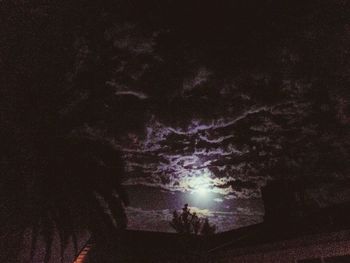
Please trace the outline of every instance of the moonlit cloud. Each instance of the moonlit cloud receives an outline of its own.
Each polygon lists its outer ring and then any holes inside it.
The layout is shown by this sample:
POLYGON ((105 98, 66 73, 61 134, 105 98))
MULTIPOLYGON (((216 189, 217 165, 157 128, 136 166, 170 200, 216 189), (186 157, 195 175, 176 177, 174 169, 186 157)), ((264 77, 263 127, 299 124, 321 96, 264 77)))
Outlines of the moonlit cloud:
POLYGON ((116 94, 115 95, 119 96, 122 95, 131 95, 136 97, 140 99, 147 99, 148 97, 147 95, 141 92, 129 91, 118 91, 114 93, 116 94))
MULTIPOLYGON (((266 113, 267 107, 255 107, 230 120, 221 119, 209 121, 194 120, 185 128, 167 126, 154 118, 148 123, 145 137, 137 139, 132 148, 120 145, 125 153, 127 164, 127 170, 131 175, 124 184, 131 185, 143 184, 173 191, 193 191, 191 180, 202 175, 207 177, 207 187, 210 192, 242 198, 260 197, 260 189, 266 182, 268 178, 250 177, 255 182, 247 187, 245 185, 236 187, 235 180, 246 176, 244 170, 250 166, 242 160, 250 153, 249 146, 235 144, 235 125, 247 118, 252 114, 266 113), (229 127, 226 134, 222 132, 218 133, 216 129, 221 129, 229 127), (177 144, 182 147, 177 150, 173 148, 177 144), (234 158, 239 160, 236 164, 234 158), (165 181, 161 178, 169 178, 165 181), (175 140, 178 135, 179 141, 175 140), (150 161, 145 162, 146 158, 150 161)), ((257 132, 265 132, 269 130, 279 128, 268 119, 261 125, 254 124, 251 129, 257 132)), ((251 136, 250 141, 259 144, 273 144, 267 136, 251 136)), ((262 152, 258 153, 262 156, 267 153, 262 152)))
POLYGON ((208 81, 209 78, 212 73, 207 69, 205 67, 201 67, 192 78, 185 79, 183 86, 183 91, 185 92, 189 92, 197 88, 201 85, 208 81))

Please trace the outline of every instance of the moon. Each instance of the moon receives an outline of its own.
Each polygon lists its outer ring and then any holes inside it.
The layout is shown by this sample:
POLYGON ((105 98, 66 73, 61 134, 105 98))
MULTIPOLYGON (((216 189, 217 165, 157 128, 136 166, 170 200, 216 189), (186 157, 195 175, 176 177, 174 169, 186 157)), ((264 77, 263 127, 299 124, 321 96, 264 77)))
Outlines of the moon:
POLYGON ((190 178, 188 184, 189 186, 192 190, 192 194, 194 194, 199 196, 203 198, 208 196, 211 191, 210 184, 211 186, 211 181, 209 173, 206 171, 202 172, 196 173, 196 175, 190 178))

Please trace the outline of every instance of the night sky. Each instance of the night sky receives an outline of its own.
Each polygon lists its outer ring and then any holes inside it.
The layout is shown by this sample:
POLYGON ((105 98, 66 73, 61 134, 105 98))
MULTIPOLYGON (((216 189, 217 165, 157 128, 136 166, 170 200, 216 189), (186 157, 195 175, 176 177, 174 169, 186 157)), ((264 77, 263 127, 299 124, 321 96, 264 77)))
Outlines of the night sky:
MULTIPOLYGON (((167 2, 155 1, 144 6, 131 3, 132 14, 105 31, 105 39, 115 57, 111 57, 113 69, 106 79, 106 86, 115 91, 115 99, 123 103, 122 118, 133 128, 141 125, 140 130, 132 129, 118 138, 111 136, 113 143, 122 149, 126 162, 127 176, 124 183, 131 197, 131 205, 128 209, 130 228, 169 231, 168 222, 174 209, 180 209, 184 203, 188 203, 218 226, 219 231, 226 230, 260 222, 264 213, 260 189, 269 180, 280 178, 298 178, 317 188, 324 188, 325 182, 332 185, 348 176, 349 140, 349 93, 348 48, 350 33, 343 1, 329 6, 324 2, 284 4, 270 1, 223 1, 216 4, 199 1, 167 2)), ((90 127, 90 132, 100 136, 105 136, 101 129, 90 127)), ((321 198, 316 194, 316 199, 330 200, 326 193, 321 198)))
MULTIPOLYGON (((270 181, 283 178, 296 180, 313 189, 313 199, 323 206, 338 202, 350 196, 344 182, 349 182, 350 132, 350 66, 350 26, 348 1, 267 1, 259 0, 215 1, 156 1, 129 1, 74 2, 26 4, 10 14, 7 40, 14 45, 3 45, 5 55, 3 62, 9 63, 8 83, 37 83, 38 87, 7 92, 5 121, 19 130, 30 130, 36 134, 47 122, 52 129, 63 129, 70 134, 78 134, 105 141, 121 152, 126 172, 123 182, 130 199, 130 206, 126 208, 130 228, 157 231, 171 231, 169 224, 174 209, 180 209, 186 203, 201 216, 206 217, 222 231, 263 221, 264 210, 260 189, 270 181), (51 117, 55 114, 66 121, 64 128, 54 126, 51 117), (19 11, 22 19, 14 19, 19 11)), ((28 140, 24 135, 22 142, 28 140)))

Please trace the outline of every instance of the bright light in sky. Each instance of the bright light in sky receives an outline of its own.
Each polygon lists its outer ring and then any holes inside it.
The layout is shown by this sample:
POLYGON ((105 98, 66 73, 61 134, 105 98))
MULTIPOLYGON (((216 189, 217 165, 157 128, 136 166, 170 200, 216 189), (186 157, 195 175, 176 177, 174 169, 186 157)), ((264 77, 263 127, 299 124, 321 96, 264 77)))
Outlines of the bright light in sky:
POLYGON ((209 175, 209 171, 205 170, 206 171, 199 171, 197 172, 192 176, 188 178, 188 187, 192 189, 192 193, 195 193, 203 197, 205 197, 210 191, 210 186, 211 180, 209 175))
POLYGON ((191 178, 190 183, 189 181, 189 185, 193 190, 193 192, 196 192, 202 195, 206 194, 209 190, 209 181, 207 177, 199 175, 198 177, 191 178))

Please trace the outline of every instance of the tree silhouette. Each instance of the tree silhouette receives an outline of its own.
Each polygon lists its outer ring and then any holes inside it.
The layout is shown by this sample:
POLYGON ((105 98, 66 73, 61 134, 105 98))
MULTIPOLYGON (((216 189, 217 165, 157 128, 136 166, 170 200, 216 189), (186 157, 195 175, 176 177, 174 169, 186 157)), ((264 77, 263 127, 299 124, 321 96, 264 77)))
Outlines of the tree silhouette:
POLYGON ((185 204, 180 214, 175 210, 173 213, 173 217, 171 222, 170 223, 171 226, 176 232, 181 234, 208 235, 214 234, 216 230, 216 226, 210 224, 208 219, 206 217, 204 220, 199 218, 197 214, 194 212, 192 213, 189 208, 187 203, 185 204))
POLYGON ((14 167, 8 167, 12 173, 14 181, 4 187, 6 191, 1 193, 2 201, 7 200, 6 206, 11 213, 2 218, 2 227, 6 230, 15 229, 18 234, 16 242, 21 242, 21 235, 28 229, 32 229, 32 243, 31 256, 33 257, 38 237, 43 236, 46 247, 44 262, 49 262, 54 234, 58 232, 61 245, 61 258, 70 238, 76 242, 76 234, 81 231, 88 231, 96 238, 112 235, 125 228, 127 222, 123 206, 129 202, 120 182, 124 167, 118 152, 105 143, 85 138, 63 138, 52 140, 45 138, 36 155, 31 157, 37 160, 22 164, 28 166, 24 173, 33 170, 32 174, 21 174, 21 170, 14 167), (30 177, 31 182, 26 183, 24 176, 30 177))
POLYGON ((214 234, 216 230, 216 226, 210 224, 208 219, 206 218, 204 221, 203 225, 202 223, 201 234, 206 236, 214 234))
POLYGON ((104 65, 105 54, 97 54, 103 44, 103 35, 105 24, 101 14, 109 0, 100 5, 95 2, 85 5, 83 1, 72 2, 64 1, 58 3, 43 1, 32 2, 20 1, 4 1, 0 11, 2 36, 0 42, 2 57, 0 61, 1 76, 1 143, 0 210, 0 262, 14 262, 24 248, 20 246, 25 239, 24 233, 31 232, 31 256, 34 255, 38 238, 43 239, 45 246, 44 263, 50 260, 52 243, 56 232, 60 239, 62 261, 64 251, 70 240, 77 244, 77 233, 87 231, 96 239, 100 240, 104 236, 113 236, 126 226, 126 217, 123 207, 129 202, 121 184, 122 177, 124 173, 124 165, 118 150, 105 140, 85 132, 90 128, 111 123, 121 130, 125 126, 119 118, 120 107, 116 109, 116 101, 111 99, 114 91, 105 87, 105 76, 107 71, 104 65), (83 48, 86 43, 88 51, 86 56, 83 48))

